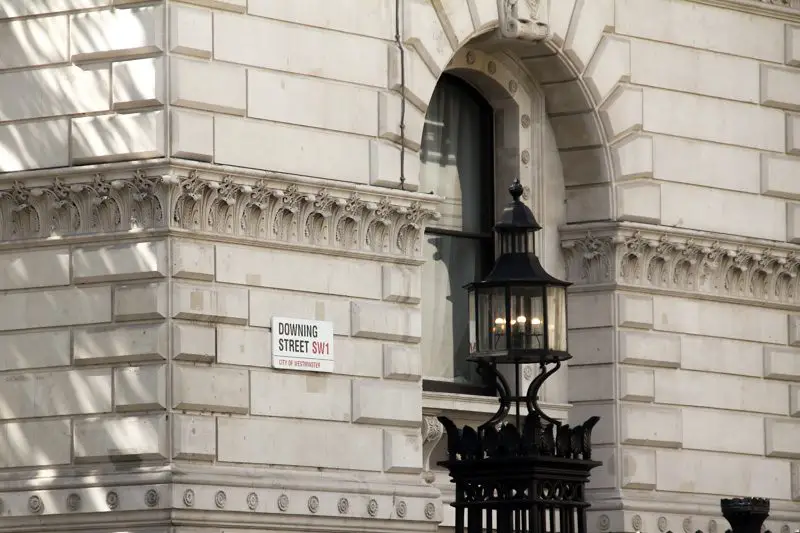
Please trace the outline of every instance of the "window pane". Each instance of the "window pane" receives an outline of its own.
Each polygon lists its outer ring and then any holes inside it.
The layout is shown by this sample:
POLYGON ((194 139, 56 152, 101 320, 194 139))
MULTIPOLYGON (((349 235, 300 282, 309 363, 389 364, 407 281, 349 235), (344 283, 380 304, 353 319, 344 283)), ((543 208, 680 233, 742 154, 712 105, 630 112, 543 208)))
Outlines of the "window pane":
POLYGON ((473 232, 487 231, 491 221, 492 199, 485 197, 486 186, 492 187, 491 166, 491 149, 485 149, 492 142, 491 113, 486 102, 462 82, 457 82, 445 76, 439 82, 431 100, 426 117, 421 150, 420 192, 433 193, 446 198, 440 209, 442 216, 433 226, 443 228, 473 232))
POLYGON ((424 375, 427 379, 441 379, 463 383, 479 384, 480 380, 475 370, 475 364, 465 362, 469 352, 469 307, 468 292, 462 287, 478 278, 482 255, 481 240, 438 235, 426 235, 424 245, 425 262, 422 274, 422 317, 423 323, 421 344, 424 375))

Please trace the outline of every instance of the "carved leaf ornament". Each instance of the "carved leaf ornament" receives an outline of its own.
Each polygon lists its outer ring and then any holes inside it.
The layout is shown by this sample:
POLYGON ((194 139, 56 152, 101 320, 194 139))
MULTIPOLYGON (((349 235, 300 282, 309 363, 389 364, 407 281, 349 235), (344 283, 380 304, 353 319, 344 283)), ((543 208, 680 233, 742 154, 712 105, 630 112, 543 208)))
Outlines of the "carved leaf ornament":
POLYGON ((58 178, 48 185, 33 188, 16 181, 9 189, 0 191, 0 233, 3 242, 86 234, 130 232, 161 228, 171 228, 254 239, 320 246, 344 250, 417 257, 421 255, 421 237, 427 220, 438 219, 438 213, 417 201, 400 201, 386 196, 375 201, 359 194, 321 189, 313 193, 301 191, 296 184, 275 186, 262 179, 242 184, 229 175, 217 181, 202 178, 194 170, 185 177, 149 176, 138 170, 131 179, 109 180, 97 173, 90 183, 66 183, 58 178))

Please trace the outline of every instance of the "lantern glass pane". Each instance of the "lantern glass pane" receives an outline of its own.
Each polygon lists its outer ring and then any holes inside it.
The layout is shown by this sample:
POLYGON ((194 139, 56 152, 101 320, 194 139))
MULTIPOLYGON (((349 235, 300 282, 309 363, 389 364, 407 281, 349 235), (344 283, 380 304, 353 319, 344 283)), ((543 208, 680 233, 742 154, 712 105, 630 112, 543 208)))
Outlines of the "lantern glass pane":
POLYGON ((512 349, 520 350, 541 349, 545 348, 543 334, 544 330, 543 297, 542 287, 511 287, 511 315, 510 319, 511 345, 512 349))
POLYGON ((477 344, 477 351, 484 351, 488 350, 491 342, 490 339, 492 332, 493 319, 491 317, 490 292, 485 289, 476 289, 477 295, 476 324, 477 332, 476 336, 477 344))
POLYGON ((505 293, 505 288, 493 288, 480 289, 478 301, 478 310, 479 314, 478 325, 480 333, 478 337, 479 341, 479 351, 507 350, 507 323, 505 293))
POLYGON ((468 304, 469 344, 469 354, 472 355, 477 351, 477 336, 476 295, 474 291, 470 290, 468 294, 468 304))
POLYGON ((548 336, 550 349, 556 351, 567 351, 567 334, 566 311, 566 288, 557 286, 547 287, 548 336))

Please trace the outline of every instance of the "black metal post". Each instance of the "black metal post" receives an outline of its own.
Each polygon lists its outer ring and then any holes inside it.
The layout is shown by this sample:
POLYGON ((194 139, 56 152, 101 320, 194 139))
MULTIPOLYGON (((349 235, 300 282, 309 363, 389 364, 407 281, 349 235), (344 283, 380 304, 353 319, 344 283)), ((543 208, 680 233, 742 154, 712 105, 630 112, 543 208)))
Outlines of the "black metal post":
POLYGON ((749 498, 721 499, 721 506, 722 514, 731 526, 730 533, 760 533, 762 526, 769 515, 770 505, 770 500, 765 498, 749 498))

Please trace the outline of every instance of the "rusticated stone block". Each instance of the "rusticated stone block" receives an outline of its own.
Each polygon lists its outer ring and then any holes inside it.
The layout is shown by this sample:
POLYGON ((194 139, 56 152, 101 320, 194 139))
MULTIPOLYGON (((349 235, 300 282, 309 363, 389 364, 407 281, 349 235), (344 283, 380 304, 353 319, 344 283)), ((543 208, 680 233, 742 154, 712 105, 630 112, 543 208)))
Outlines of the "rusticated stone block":
POLYGON ((172 290, 173 297, 172 308, 172 318, 235 324, 246 324, 248 317, 248 297, 247 290, 231 287, 181 283, 174 283, 172 290))
POLYGON ((177 366, 173 369, 173 406, 177 409, 196 411, 207 411, 223 413, 246 413, 249 408, 249 380, 247 371, 215 367, 203 367, 177 366))
POLYGON ((622 486, 625 488, 634 489, 651 490, 655 488, 656 484, 656 451, 623 447, 621 452, 622 462, 622 486))
POLYGON ((421 271, 419 267, 402 265, 384 265, 382 271, 383 300, 388 301, 410 303, 418 303, 421 298, 421 271))
POLYGON ((217 336, 214 326, 204 326, 193 324, 187 324, 175 323, 173 326, 173 351, 172 355, 174 359, 203 362, 211 362, 215 359, 217 352, 216 348, 217 336))
POLYGON ((649 328, 653 327, 653 298, 648 296, 625 294, 619 294, 617 298, 618 310, 618 325, 626 327, 649 328))
POLYGON ((210 461, 216 457, 216 422, 214 417, 208 416, 173 414, 173 456, 178 459, 185 459, 210 461))
POLYGON ((384 430, 384 469, 386 472, 401 473, 416 473, 422 471, 422 440, 419 432, 384 430))
POLYGON ((122 111, 132 109, 163 105, 165 103, 166 85, 165 58, 161 57, 118 62, 112 63, 112 93, 113 109, 122 111))
POLYGON ((618 348, 620 363, 675 368, 679 367, 681 362, 681 338, 677 335, 635 331, 620 331, 618 348))
POLYGON ((2 349, 3 357, 0 357, 0 371, 30 369, 63 366, 68 366, 70 362, 70 330, 60 330, 58 331, 51 331, 11 334, 0 336, 0 345, 2 349))
POLYGON ((352 336, 392 341, 419 342, 421 335, 421 317, 419 309, 381 304, 360 303, 352 302, 351 309, 352 336))
POLYGON ((71 460, 71 426, 69 420, 50 420, 48 421, 36 421, 0 424, 0 448, 4 451, 0 456, 0 468, 8 468, 59 465, 69 464, 71 460))
POLYGON ((673 448, 679 448, 682 444, 681 413, 679 409, 673 408, 627 405, 622 405, 620 413, 620 427, 622 443, 649 446, 673 448))
POLYGON ((800 422, 794 420, 774 419, 765 419, 766 445, 766 455, 770 457, 781 457, 795 459, 800 459, 800 447, 797 445, 800 440, 800 422))
POLYGON ((783 348, 764 346, 764 377, 768 378, 792 381, 800 381, 800 349, 783 348))
POLYGON ((101 282, 147 278, 158 278, 166 276, 167 249, 165 241, 143 242, 119 244, 97 247, 85 247, 74 249, 72 256, 72 262, 73 280, 78 283, 101 282))
POLYGON ((391 385, 387 382, 368 380, 354 380, 352 388, 352 420, 357 423, 415 427, 419 427, 422 418, 421 389, 419 384, 405 384, 395 383, 391 385))
POLYGON ((282 292, 267 290, 249 289, 251 316, 249 325, 270 329, 272 317, 280 317, 329 321, 333 323, 334 335, 348 335, 350 331, 350 303, 345 300, 326 298, 289 292, 282 292))
POLYGON ((622 400, 648 402, 653 401, 655 394, 655 379, 653 370, 649 369, 625 368, 620 368, 620 391, 619 398, 622 400))
POLYGON ((356 426, 334 422, 324 422, 258 418, 218 418, 218 460, 222 462, 331 468, 366 471, 381 471, 383 467, 383 432, 380 428, 356 426), (325 446, 318 447, 313 454, 308 454, 308 448, 297 443, 325 443, 325 446))
POLYGON ((62 416, 111 412, 112 405, 112 386, 110 369, 86 369, 6 376, 1 380, 4 401, 0 403, 0 419, 8 419, 62 416))
POLYGON ((351 417, 351 379, 334 376, 294 374, 272 371, 251 371, 251 414, 256 415, 304 419, 313 419, 349 422, 351 417))
POLYGON ((168 439, 166 415, 155 415, 118 418, 94 418, 75 421, 74 436, 74 450, 76 462, 107 462, 110 458, 133 461, 147 459, 161 459, 169 457, 167 443, 168 439))
POLYGON ((137 325, 130 326, 124 325, 105 326, 97 328, 74 331, 73 343, 74 359, 76 364, 130 363, 152 360, 156 361, 166 359, 168 350, 168 333, 164 324, 151 325, 137 325))
POLYGON ((422 363, 420 350, 416 348, 411 348, 402 346, 385 344, 383 347, 383 377, 389 379, 394 379, 415 381, 420 379, 422 372, 422 363))
POLYGON ((163 6, 147 6, 139 8, 93 11, 71 15, 70 25, 70 48, 73 62, 92 61, 141 57, 162 52, 165 34, 163 23, 164 19, 163 6))
POLYGON ((169 34, 170 52, 177 54, 182 54, 207 59, 211 57, 213 44, 212 21, 212 11, 174 4, 169 6, 170 12, 170 27, 169 34))
POLYGON ((761 104, 779 108, 795 110, 800 109, 800 73, 796 69, 779 67, 770 65, 762 64, 760 73, 761 87, 761 93, 760 100, 761 104))
POLYGON ((153 283, 144 285, 130 285, 115 287, 114 312, 116 320, 141 320, 166 318, 168 311, 168 285, 164 283, 153 283))
POLYGON ((166 396, 167 392, 166 369, 165 365, 114 368, 114 403, 116 411, 133 411, 160 410, 167 409, 166 396))
POLYGON ((111 322, 111 287, 103 287, 77 288, 72 287, 68 288, 37 291, 33 292, 17 292, 0 294, 0 330, 16 330, 111 322), (20 313, 19 309, 25 309, 26 313, 20 313))

